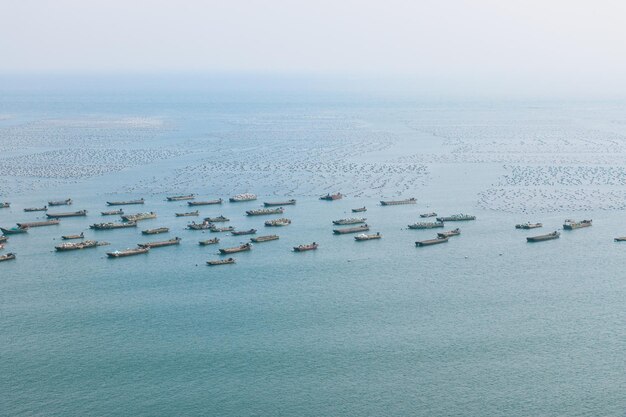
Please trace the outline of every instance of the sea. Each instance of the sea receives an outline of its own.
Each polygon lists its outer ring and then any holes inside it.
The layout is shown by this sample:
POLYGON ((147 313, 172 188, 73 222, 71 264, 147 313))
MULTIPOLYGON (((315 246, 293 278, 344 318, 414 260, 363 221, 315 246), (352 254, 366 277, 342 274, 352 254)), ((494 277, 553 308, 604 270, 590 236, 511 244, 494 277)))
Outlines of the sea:
POLYGON ((60 225, 30 229, 26 234, 11 236, 0 255, 15 252, 17 259, 0 263, 0 416, 623 416, 626 411, 626 246, 613 238, 626 235, 626 101, 590 99, 443 98, 320 91, 290 83, 289 89, 167 88, 100 88, 67 82, 50 88, 4 86, 0 99, 0 200, 12 203, 0 211, 0 227, 9 228, 20 222, 44 220, 45 213, 22 210, 71 197, 73 205, 49 208, 48 214, 86 209, 88 216, 62 219, 60 225), (237 230, 257 229, 257 235, 279 234, 280 240, 254 244, 251 251, 235 254, 236 264, 208 267, 208 260, 223 259, 217 250, 248 242, 250 237, 185 229, 188 222, 224 214, 237 230), (107 201, 144 198, 146 204, 120 207, 128 214, 154 210, 158 218, 141 221, 137 228, 94 232, 88 225, 120 219, 102 216, 107 201), (440 245, 416 248, 415 241, 434 238, 441 229, 413 230, 407 228, 425 213, 475 215, 477 220, 445 224, 444 231, 459 227, 461 234, 440 245), (352 235, 334 235, 332 220, 365 216, 371 233, 381 232, 382 239, 357 243, 352 235), (108 246, 62 253, 53 250, 63 235, 83 232, 86 239, 109 242, 108 246), (181 245, 154 249, 144 255, 110 260, 105 253, 180 236, 181 245), (191 193, 201 200, 224 198, 222 205, 197 207, 200 217, 175 217, 175 213, 194 211, 184 201, 168 202, 165 197, 191 193), (247 217, 244 211, 259 208, 265 201, 298 200, 281 215, 247 217), (593 226, 573 231, 561 230, 565 220, 593 219, 593 226), (560 239, 532 244, 525 237, 559 231, 560 239), (287 216, 293 224, 279 228, 265 227, 264 220, 287 216), (416 198, 416 205, 382 206, 379 201, 416 198), (229 196, 254 192, 256 201, 228 203, 229 196), (293 246, 317 242, 318 250, 296 254, 293 246), (168 234, 144 236, 140 230, 169 226, 168 234), (346 195, 340 201, 322 201, 318 197, 335 191, 346 195), (542 222, 541 229, 516 230, 516 223, 542 222), (198 241, 219 236, 218 245, 200 246, 198 241), (366 206, 366 213, 352 213, 351 209, 366 206))

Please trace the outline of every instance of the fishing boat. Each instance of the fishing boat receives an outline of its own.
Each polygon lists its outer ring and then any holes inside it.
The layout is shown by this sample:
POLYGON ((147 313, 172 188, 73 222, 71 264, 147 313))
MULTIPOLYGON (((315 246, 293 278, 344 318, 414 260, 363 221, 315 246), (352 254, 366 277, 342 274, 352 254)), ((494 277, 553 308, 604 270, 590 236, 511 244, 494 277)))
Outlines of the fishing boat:
POLYGON ((251 243, 247 243, 236 247, 228 248, 223 248, 219 249, 220 254, 229 254, 247 251, 250 251, 252 247, 251 243))
POLYGON ((618 242, 622 242, 626 241, 626 237, 618 237, 613 239, 615 240, 613 241, 618 242))
POLYGON ((59 218, 78 217, 82 217, 87 215, 87 210, 80 210, 78 211, 73 212, 53 213, 46 213, 47 218, 59 218))
POLYGON ((415 243, 417 247, 427 246, 439 244, 448 242, 448 237, 438 237, 438 238, 420 241, 416 241, 415 243))
POLYGON ((175 245, 179 245, 182 239, 178 237, 168 240, 164 241, 150 242, 138 244, 138 247, 143 248, 156 248, 175 245))
POLYGON ((211 205, 222 204, 223 200, 221 198, 216 200, 198 201, 189 201, 186 203, 190 206, 200 206, 211 205))
POLYGON ((114 210, 100 212, 102 216, 119 215, 123 215, 124 213, 122 209, 117 209, 119 210, 114 210))
POLYGON ((199 211, 195 211, 193 212, 179 213, 175 213, 176 217, 186 217, 195 216, 199 216, 199 211))
POLYGON ((13 253, 8 253, 4 255, 1 255, 0 258, 0 262, 12 260, 16 259, 16 255, 13 253))
POLYGON ((541 223, 532 223, 528 222, 526 223, 514 225, 516 229, 520 229, 527 230, 536 228, 540 228, 544 225, 541 223))
POLYGON ((588 227, 592 226, 592 220, 583 220, 579 222, 572 220, 567 219, 569 220, 566 220, 563 226, 564 231, 565 230, 573 230, 581 228, 588 227))
POLYGON ((111 222, 107 223, 98 223, 88 226, 91 228, 89 229, 100 230, 108 230, 119 229, 124 228, 137 227, 137 223, 135 222, 111 222))
POLYGON ((365 223, 367 219, 365 218, 348 218, 344 219, 334 220, 331 222, 335 225, 347 225, 365 223))
POLYGON ((202 246, 206 246, 216 244, 220 242, 219 238, 212 238, 214 239, 210 239, 199 241, 199 245, 202 246))
POLYGON ((238 194, 230 198, 229 199, 230 202, 239 202, 252 201, 257 199, 257 195, 249 193, 244 193, 242 194, 238 194))
POLYGON ((18 227, 8 228, 10 229, 2 228, 0 226, 0 232, 1 230, 4 235, 10 235, 27 233, 27 228, 18 227))
POLYGON ((265 236, 260 236, 251 238, 250 240, 255 243, 260 243, 269 241, 278 240, 280 236, 276 235, 263 235, 265 236))
POLYGON ((235 230, 233 226, 222 227, 220 228, 214 226, 214 225, 211 227, 209 227, 210 232, 216 233, 225 232, 231 232, 235 230))
POLYGON ((129 205, 145 204, 145 200, 142 198, 138 199, 125 201, 112 201, 105 203, 109 206, 129 205))
POLYGON ((144 213, 139 213, 127 215, 123 215, 122 214, 121 219, 126 222, 135 222, 148 219, 153 219, 157 218, 157 216, 155 212, 142 212, 144 213))
POLYGON ((277 214, 284 214, 284 210, 282 206, 277 208, 271 208, 251 210, 246 211, 246 214, 249 216, 272 215, 277 214))
POLYGON ((229 259, 217 260, 207 261, 207 265, 212 266, 222 265, 229 264, 235 264, 235 259, 233 258, 227 258, 229 259))
POLYGON ((280 219, 275 219, 266 221, 264 222, 265 226, 270 227, 279 227, 286 226, 290 224, 291 224, 291 220, 286 218, 278 218, 280 219))
POLYGON ((366 224, 363 225, 354 227, 338 229, 334 229, 333 232, 335 234, 342 234, 357 233, 362 232, 369 231, 369 226, 366 224))
POLYGON ((0 235, 0 243, 4 243, 8 241, 8 237, 3 235, 0 235))
POLYGON ((408 198, 410 199, 398 200, 394 200, 380 201, 380 204, 383 206, 402 205, 411 204, 416 204, 416 199, 414 198, 408 198))
POLYGON ((426 218, 435 217, 437 216, 437 213, 433 212, 427 212, 429 213, 424 213, 420 214, 421 219, 422 218, 426 218))
POLYGON ((66 251, 79 250, 89 248, 96 248, 94 247, 109 245, 109 242, 103 242, 91 240, 81 241, 83 242, 69 243, 65 243, 55 246, 56 251, 66 251))
POLYGON ((354 237, 355 240, 358 241, 363 241, 381 239, 382 237, 382 235, 378 232, 375 234, 360 234, 354 237))
POLYGON ((119 251, 120 250, 118 250, 111 252, 107 252, 107 256, 110 258, 116 258, 132 256, 142 254, 147 254, 151 248, 147 247, 143 248, 139 247, 140 248, 131 248, 119 251))
POLYGON ((187 194, 189 195, 184 195, 172 196, 166 197, 166 200, 171 202, 174 201, 180 201, 196 199, 194 194, 187 194))
POLYGON ((56 219, 52 219, 52 220, 33 222, 31 222, 17 223, 18 227, 22 228, 22 229, 26 228, 39 227, 49 226, 56 225, 60 224, 60 220, 56 219))
POLYGON ((427 229, 438 228, 442 228, 444 227, 444 223, 440 221, 436 221, 438 222, 418 222, 411 224, 407 226, 409 229, 427 229))
POLYGON ((365 206, 364 207, 358 208, 353 208, 351 211, 354 213, 362 212, 366 212, 367 210, 365 206))
POLYGON ((442 238, 447 237, 451 237, 460 235, 461 232, 459 228, 457 228, 455 229, 438 233, 437 234, 438 237, 442 238))
POLYGON ((82 232, 80 234, 68 235, 64 235, 60 237, 64 240, 83 239, 84 237, 84 233, 82 232))
POLYGON ((293 251, 296 252, 302 252, 306 251, 315 250, 318 248, 318 244, 316 242, 312 242, 314 243, 301 245, 294 247, 293 246, 293 251))
POLYGON ((161 227, 159 228, 147 229, 142 231, 142 234, 146 235, 150 235, 157 234, 165 233, 169 232, 169 228, 165 227, 161 227))
POLYGON ((0 208, 8 208, 10 207, 10 203, 8 202, 3 202, 1 203, 0 204, 0 208))
POLYGON ((69 198, 64 200, 50 201, 48 202, 48 206, 56 206, 71 205, 73 202, 71 198, 69 198))
POLYGON ((214 226, 211 222, 205 221, 201 223, 196 223, 195 221, 187 225, 187 229, 192 230, 208 230, 214 226))
POLYGON ((48 207, 46 206, 42 206, 44 207, 35 207, 23 208, 24 212, 34 212, 47 211, 48 207))
POLYGON ((343 196, 341 193, 337 193, 331 194, 329 193, 325 195, 320 197, 319 199, 321 200, 330 201, 338 200, 343 198, 343 196))
POLYGON ((208 217, 204 218, 204 221, 214 223, 222 222, 226 222, 230 221, 230 219, 222 215, 221 215, 217 217, 208 217))
POLYGON ((558 231, 554 231, 554 232, 542 235, 527 237, 527 242, 539 242, 549 240, 557 239, 560 237, 560 233, 558 231))
POLYGON ((476 220, 476 216, 463 214, 456 214, 454 215, 441 217, 437 217, 436 220, 440 222, 453 221, 467 221, 476 220))
POLYGON ((234 236, 247 235, 253 234, 256 234, 257 230, 255 229, 248 229, 250 230, 240 231, 233 231, 230 233, 234 236))
POLYGON ((264 206, 266 207, 279 206, 294 205, 296 204, 296 200, 294 199, 290 199, 290 200, 279 202, 264 202, 264 206))

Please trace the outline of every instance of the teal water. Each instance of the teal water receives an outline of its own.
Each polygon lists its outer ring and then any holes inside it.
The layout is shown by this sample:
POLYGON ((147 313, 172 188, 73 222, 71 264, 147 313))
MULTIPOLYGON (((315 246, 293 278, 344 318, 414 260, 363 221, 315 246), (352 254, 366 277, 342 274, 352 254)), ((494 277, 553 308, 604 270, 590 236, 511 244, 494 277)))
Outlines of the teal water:
MULTIPOLYGON (((472 103, 351 102, 345 98, 284 100, 270 96, 238 101, 217 96, 122 95, 113 97, 83 94, 44 96, 14 94, 0 100, 0 144, 3 173, 0 200, 12 201, 11 209, 0 209, 0 225, 41 217, 41 213, 22 213, 24 207, 41 205, 52 198, 73 197, 71 210, 88 209, 89 217, 63 220, 60 226, 33 229, 26 235, 11 237, 6 250, 17 252, 17 261, 0 263, 0 415, 376 416, 385 415, 578 416, 623 415, 626 402, 624 247, 611 241, 626 231, 621 205, 620 160, 626 146, 623 106, 614 103, 555 105, 472 103), (251 252, 236 255, 237 265, 209 268, 203 263, 218 258, 216 246, 200 247, 197 242, 217 234, 184 230, 185 224, 198 218, 175 218, 174 212, 187 211, 185 203, 164 202, 165 195, 192 192, 209 199, 248 191, 259 194, 256 202, 199 207, 202 216, 226 215, 237 228, 280 234, 280 240, 255 245, 251 252), (414 241, 432 237, 433 231, 405 230, 423 212, 476 214, 478 221, 460 224, 462 235, 443 245, 415 249, 414 241), (160 217, 140 223, 139 229, 93 232, 87 225, 111 219, 99 216, 105 201, 145 196, 146 206, 123 206, 126 213, 154 210, 160 217), (384 234, 380 241, 355 242, 351 235, 333 236, 331 220, 353 216, 349 209, 365 205, 372 231, 384 234), (265 216, 249 218, 243 213, 263 201, 297 197, 299 203, 284 212, 294 223, 285 228, 263 228, 265 216), (104 252, 175 236, 183 238, 181 246, 154 249, 147 255, 109 261, 104 252), (529 246, 524 237, 559 229, 565 218, 594 218, 594 227, 563 234, 559 240, 529 246), (84 231, 87 237, 112 242, 111 246, 66 253, 52 252, 61 235, 84 231), (577 170, 517 178, 533 184, 503 185, 510 166, 575 166, 577 170), (417 196, 418 205, 380 207, 379 199, 417 196), (540 220, 546 226, 537 233, 514 230, 515 223, 540 220), (317 200, 317 195, 336 190, 348 193, 345 199, 330 203, 317 200), (320 243, 319 251, 297 254, 290 247, 315 240, 320 243), (170 226, 168 235, 141 236, 142 228, 170 226), (158 128, 118 121, 146 117, 158 128), (499 201, 483 197, 505 192, 499 201), (530 205, 542 200, 549 211, 530 205)), ((248 237, 220 234, 221 247, 234 246, 248 237)))

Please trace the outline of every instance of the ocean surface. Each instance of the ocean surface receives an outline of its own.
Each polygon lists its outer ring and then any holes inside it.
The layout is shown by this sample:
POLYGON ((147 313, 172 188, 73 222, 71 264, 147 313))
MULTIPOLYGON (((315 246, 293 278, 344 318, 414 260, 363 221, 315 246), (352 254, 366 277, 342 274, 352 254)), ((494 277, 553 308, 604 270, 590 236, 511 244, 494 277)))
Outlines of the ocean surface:
POLYGON ((41 219, 44 213, 24 213, 24 207, 42 206, 52 199, 73 198, 73 206, 53 208, 50 212, 88 210, 88 217, 63 219, 58 226, 31 229, 27 234, 12 236, 2 253, 16 252, 17 260, 0 263, 0 416, 623 416, 626 411, 626 246, 612 240, 626 234, 626 101, 376 99, 372 96, 206 92, 94 92, 74 91, 10 92, 0 95, 0 201, 12 202, 10 208, 0 209, 0 227, 41 219), (250 252, 236 254, 237 264, 208 268, 206 261, 220 258, 216 249, 246 243, 250 237, 185 230, 187 222, 222 214, 239 230, 257 228, 260 234, 279 233, 280 240, 256 244, 250 252), (421 220, 418 214, 433 211, 441 215, 465 213, 477 216, 477 221, 447 224, 445 230, 460 227, 462 234, 441 245, 416 249, 414 241, 433 238, 437 230, 407 230, 407 225, 421 220), (122 206, 125 212, 155 211, 159 218, 141 222, 138 228, 96 232, 88 225, 118 219, 100 216, 108 201, 145 197, 145 206, 122 206), (371 232, 384 235, 379 241, 356 242, 351 235, 333 236, 331 220, 354 216, 350 209, 364 206, 371 232), (258 194, 258 201, 198 207, 201 217, 174 217, 176 212, 190 211, 184 202, 165 202, 168 195, 195 193, 201 201, 245 192, 258 194), (280 216, 247 217, 244 212, 270 201, 297 198, 297 205, 284 207, 290 227, 264 228, 263 221, 280 216), (108 260, 105 252, 177 236, 182 245, 151 250, 148 255, 108 260), (110 246, 64 253, 53 251, 61 235, 84 232, 86 238, 111 242, 110 246), (593 228, 562 232, 564 219, 593 219, 593 228), (561 230, 558 240, 529 245, 524 237, 561 230), (416 197, 417 205, 383 207, 379 200, 416 197), (294 254, 292 246, 318 241, 318 251, 294 254), (142 236, 141 229, 170 226, 169 234, 142 236), (347 195, 341 201, 319 201, 319 195, 338 191, 347 195), (544 228, 520 232, 515 223, 543 222, 544 228), (219 236, 220 245, 201 247, 197 241, 219 236))

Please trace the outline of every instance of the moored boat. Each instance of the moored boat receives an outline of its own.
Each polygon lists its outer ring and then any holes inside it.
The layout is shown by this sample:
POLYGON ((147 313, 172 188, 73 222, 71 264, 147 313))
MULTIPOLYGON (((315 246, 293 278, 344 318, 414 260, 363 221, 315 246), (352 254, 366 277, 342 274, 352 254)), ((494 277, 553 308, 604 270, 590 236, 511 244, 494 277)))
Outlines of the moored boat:
POLYGON ((182 239, 178 237, 175 237, 175 238, 164 241, 151 242, 143 243, 138 244, 138 247, 143 248, 156 248, 175 245, 181 244, 180 243, 182 239))
POLYGON ((56 219, 52 219, 52 220, 33 222, 31 222, 17 223, 18 227, 22 228, 23 229, 27 228, 40 227, 56 225, 60 224, 60 220, 56 219))
POLYGON ((187 225, 187 229, 192 230, 208 230, 214 226, 212 223, 205 220, 201 223, 192 222, 187 225))
POLYGON ((0 208, 8 208, 10 207, 10 203, 8 202, 0 202, 0 208))
POLYGON ((364 207, 358 208, 353 208, 351 211, 354 213, 362 212, 366 212, 367 210, 365 206, 364 207))
POLYGON ((369 230, 369 226, 366 224, 363 225, 354 227, 337 229, 333 229, 333 233, 336 234, 345 234, 362 232, 367 231, 369 230))
POLYGON ((169 232, 169 228, 165 227, 161 227, 159 228, 147 229, 142 231, 142 234, 146 235, 150 235, 157 234, 165 233, 169 232))
POLYGON ((46 213, 47 218, 57 218, 78 217, 82 217, 87 215, 87 210, 80 210, 78 211, 72 212, 52 213, 46 213))
POLYGON ((48 209, 47 205, 42 207, 35 207, 23 208, 24 212, 34 212, 47 211, 48 209))
POLYGON ((150 249, 149 247, 141 248, 131 248, 123 250, 118 250, 111 252, 107 252, 107 256, 110 258, 117 258, 131 256, 148 253, 150 249))
POLYGON ((516 229, 520 229, 527 230, 536 228, 540 228, 544 225, 541 223, 532 223, 529 222, 521 224, 516 224, 515 227, 516 229))
POLYGON ((60 237, 64 240, 84 239, 84 233, 82 232, 80 234, 68 235, 64 235, 60 237))
POLYGON ((435 217, 437 216, 437 213, 433 212, 427 212, 429 213, 424 213, 420 214, 421 219, 422 218, 426 218, 435 217))
POLYGON ((8 237, 3 235, 0 235, 0 243, 4 243, 8 241, 8 237))
POLYGON ((276 235, 263 235, 265 236, 260 236, 251 238, 250 240, 255 243, 267 242, 268 241, 278 240, 280 236, 276 235))
POLYGON ((394 200, 380 201, 380 204, 384 206, 399 205, 412 204, 416 204, 416 199, 414 198, 410 198, 408 199, 398 200, 394 200))
POLYGON ((102 216, 119 215, 123 215, 124 213, 122 209, 117 209, 119 210, 114 210, 100 212, 102 216))
POLYGON ((179 213, 175 213, 176 217, 186 217, 195 216, 199 216, 199 211, 195 211, 193 212, 179 213))
POLYGON ((229 254, 247 251, 251 250, 252 246, 250 243, 246 243, 236 247, 228 248, 220 248, 219 250, 220 254, 229 254))
POLYGON ((358 241, 365 241, 370 240, 381 239, 382 237, 382 235, 378 232, 375 234, 360 234, 354 237, 355 240, 358 241))
POLYGON ((105 203, 109 206, 129 205, 145 204, 145 200, 142 198, 138 199, 125 201, 112 201, 105 203))
POLYGON ((235 264, 235 259, 233 258, 227 258, 229 259, 217 260, 207 261, 207 265, 212 266, 222 265, 229 264, 235 264))
POLYGON ((248 229, 250 230, 240 231, 233 231, 230 233, 234 236, 247 235, 253 234, 256 234, 257 230, 255 229, 248 229))
POLYGON ((91 228, 89 229, 100 230, 108 230, 119 229, 124 228, 137 227, 137 223, 135 222, 111 222, 107 223, 98 223, 88 226, 91 228))
POLYGON ((527 237, 527 242, 537 242, 549 240, 557 239, 560 237, 560 233, 558 231, 554 231, 554 232, 542 235, 527 237))
POLYGON ((271 215, 278 214, 283 214, 285 210, 281 207, 277 207, 279 208, 271 208, 261 209, 249 210, 245 213, 249 216, 271 215))
POLYGON ((613 239, 615 240, 613 241, 618 242, 622 242, 626 241, 626 237, 618 237, 613 239))
POLYGON ((170 196, 166 197, 166 200, 171 202, 174 201, 178 201, 191 200, 195 199, 195 194, 187 194, 189 195, 184 195, 170 196))
POLYGON ((189 201, 186 203, 190 206, 198 206, 211 205, 222 204, 223 200, 220 198, 215 200, 197 201, 189 201))
POLYGON ((437 237, 439 238, 425 240, 421 241, 416 241, 415 243, 417 247, 427 246, 445 243, 448 241, 448 237, 437 237))
POLYGON ((458 228, 451 230, 437 233, 437 236, 441 238, 447 237, 451 237, 460 235, 461 232, 459 228, 458 228))
POLYGON ((444 223, 440 221, 436 221, 438 222, 418 222, 411 224, 407 226, 409 229, 427 229, 438 228, 442 228, 444 227, 444 223))
POLYGON ((299 245, 294 247, 293 246, 293 251, 296 252, 301 252, 315 250, 317 249, 319 245, 315 242, 314 242, 310 244, 299 245))
POLYGON ((343 196, 340 192, 332 194, 329 193, 319 198, 320 200, 331 201, 338 200, 343 198, 343 196))
POLYGON ((365 223, 367 219, 365 218, 348 218, 344 219, 334 220, 331 222, 335 225, 347 225, 365 223))
POLYGON ((275 219, 269 220, 264 222, 264 225, 270 227, 277 227, 286 226, 290 224, 291 224, 291 220, 286 218, 278 218, 280 219, 275 219))
POLYGON ((1 230, 4 235, 10 235, 27 233, 28 228, 16 227, 8 228, 1 228, 0 226, 0 232, 1 230))
POLYGON ((219 238, 212 238, 214 239, 210 239, 199 241, 199 245, 202 246, 212 245, 215 244, 219 243, 219 238))
POLYGON ((8 253, 4 255, 1 255, 0 258, 0 262, 12 260, 16 259, 16 255, 13 253, 8 253))
POLYGON ((476 216, 464 214, 456 214, 454 215, 441 217, 437 217, 436 220, 440 222, 453 221, 467 221, 476 220, 476 216))
POLYGON ((122 214, 121 219, 126 222, 135 222, 148 219, 153 219, 157 218, 157 216, 155 212, 142 212, 144 213, 139 213, 127 215, 123 215, 122 214))
POLYGON ((95 247, 109 245, 109 242, 103 242, 91 240, 81 241, 83 242, 69 243, 65 243, 55 246, 55 251, 66 251, 79 250, 89 248, 93 248, 95 247))
POLYGON ((210 227, 209 228, 210 232, 214 233, 227 232, 231 232, 235 230, 233 226, 221 227, 215 227, 214 225, 210 227))
POLYGON ((73 202, 71 198, 69 198, 64 200, 50 201, 48 202, 48 206, 56 206, 71 205, 73 202))
POLYGON ((279 202, 264 202, 264 206, 266 207, 279 206, 294 205, 296 204, 296 200, 294 199, 290 199, 290 200, 279 202))
POLYGON ((242 194, 238 194, 234 196, 229 198, 230 203, 231 202, 239 202, 252 201, 257 199, 257 195, 249 193, 244 193, 242 194))
POLYGON ((563 226, 564 231, 565 230, 573 230, 592 226, 592 220, 583 220, 579 222, 578 221, 570 220, 568 220, 570 219, 566 220, 563 226))
POLYGON ((221 215, 217 217, 208 217, 204 218, 204 221, 214 223, 222 222, 226 222, 230 221, 230 219, 222 215, 221 215))

